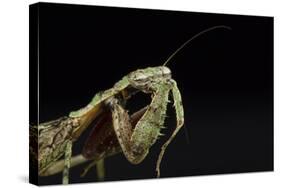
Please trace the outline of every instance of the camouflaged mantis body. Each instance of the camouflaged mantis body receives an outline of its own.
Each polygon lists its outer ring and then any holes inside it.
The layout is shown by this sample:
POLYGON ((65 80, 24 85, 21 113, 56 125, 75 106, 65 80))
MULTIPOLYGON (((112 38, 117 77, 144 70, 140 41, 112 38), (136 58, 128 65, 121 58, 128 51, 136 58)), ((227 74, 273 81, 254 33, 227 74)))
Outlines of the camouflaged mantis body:
POLYGON ((151 67, 144 69, 140 69, 130 73, 121 80, 115 84, 113 88, 97 93, 89 104, 85 107, 77 111, 71 112, 68 117, 45 123, 39 125, 39 174, 44 174, 44 171, 65 154, 67 154, 66 149, 68 143, 74 141, 101 112, 102 106, 106 105, 110 106, 112 112, 113 126, 119 143, 126 158, 133 164, 138 164, 145 158, 148 153, 149 149, 155 142, 157 138, 161 135, 160 131, 163 127, 170 90, 174 97, 174 105, 176 109, 177 119, 177 127, 174 133, 163 147, 158 159, 157 166, 158 177, 160 175, 159 166, 166 147, 183 124, 183 111, 181 97, 175 81, 171 79, 171 71, 166 67, 160 66, 158 67, 151 67), (122 93, 127 87, 131 87, 143 92, 152 94, 153 98, 151 103, 142 117, 138 122, 134 130, 129 122, 129 116, 127 112, 120 104, 116 96, 122 93))
POLYGON ((178 131, 182 126, 184 122, 184 114, 182 105, 181 96, 176 83, 171 77, 171 73, 170 69, 164 66, 157 67, 151 67, 144 69, 140 69, 130 73, 121 80, 115 84, 113 88, 97 94, 89 105, 85 108, 70 114, 71 117, 79 117, 88 112, 98 104, 104 100, 111 108, 112 113, 113 125, 119 143, 126 158, 133 164, 139 164, 146 156, 151 146, 155 143, 157 138, 161 135, 160 131, 163 127, 166 114, 166 110, 170 91, 172 91, 174 99, 174 106, 176 110, 177 120, 177 126, 172 136, 164 145, 158 159, 157 167, 158 177, 160 174, 159 166, 166 147, 174 137, 178 131), (118 100, 114 96, 128 87, 132 87, 145 93, 149 93, 153 95, 152 101, 147 110, 139 121, 133 130, 129 120, 129 115, 118 102, 118 100))

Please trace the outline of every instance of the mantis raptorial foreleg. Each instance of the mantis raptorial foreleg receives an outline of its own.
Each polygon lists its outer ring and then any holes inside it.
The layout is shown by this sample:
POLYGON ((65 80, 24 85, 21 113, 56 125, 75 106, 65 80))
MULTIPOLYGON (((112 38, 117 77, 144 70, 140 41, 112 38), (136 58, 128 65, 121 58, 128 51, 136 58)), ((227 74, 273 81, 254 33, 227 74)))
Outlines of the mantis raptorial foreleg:
MULTIPOLYGON (((109 121, 103 124, 101 128, 98 126, 102 124, 97 124, 94 130, 93 131, 94 134, 88 138, 88 139, 87 143, 93 143, 96 139, 95 135, 98 133, 94 131, 97 130, 101 131, 97 134, 102 135, 103 135, 102 130, 103 129, 108 133, 112 131, 114 131, 111 114, 110 113, 109 121)), ((82 177, 86 175, 90 169, 96 165, 97 165, 97 171, 98 175, 100 173, 98 171, 102 172, 103 170, 101 169, 102 165, 100 164, 104 163, 100 160, 104 160, 104 158, 96 157, 94 157, 94 160, 86 167, 81 175, 82 177)), ((139 110, 131 115, 129 119, 132 130, 136 125, 137 123, 146 111, 148 107, 148 106, 145 107, 139 110)), ((116 142, 117 146, 111 147, 111 151, 114 147, 116 149, 113 149, 120 152, 122 151, 118 142, 117 139, 116 135, 114 134, 115 135, 114 139, 111 139, 111 141, 115 140, 116 138, 116 142)), ((84 152, 88 153, 87 152, 89 149, 95 151, 95 149, 91 148, 89 148, 89 146, 93 146, 92 144, 88 145, 88 144, 85 144, 84 148, 84 152)), ((109 103, 111 99, 110 100, 106 102, 109 103)), ((120 102, 119 99, 118 102, 120 102)))
MULTIPOLYGON (((146 112, 137 124, 133 131, 132 127, 129 122, 129 117, 128 113, 124 110, 122 106, 118 104, 118 100, 112 99, 111 103, 112 105, 112 109, 113 125, 119 142, 125 156, 131 163, 136 164, 140 163, 146 156, 151 145, 154 144, 157 138, 160 134, 160 128, 164 122, 164 117, 160 116, 165 115, 166 107, 164 103, 168 102, 163 102, 162 108, 157 106, 161 103, 156 99, 164 97, 158 93, 157 93, 152 102, 150 106, 146 112)), ((168 99, 168 92, 166 92, 166 99, 168 99)))
MULTIPOLYGON (((174 99, 174 105, 176 110, 177 118, 177 126, 173 133, 169 139, 162 147, 161 152, 158 159, 156 168, 158 177, 160 176, 160 164, 166 148, 173 139, 182 126, 184 122, 184 114, 182 104, 181 96, 175 81, 171 79, 163 79, 156 83, 149 85, 142 89, 147 92, 152 90, 153 95, 153 99, 147 110, 142 117, 138 122, 134 130, 129 121, 129 117, 128 113, 124 110, 122 106, 118 104, 118 100, 113 97, 111 98, 109 103, 111 107, 112 112, 113 126, 119 142, 124 154, 129 161, 134 164, 138 164, 145 158, 148 153, 151 146, 155 143, 157 138, 161 135, 160 131, 163 126, 166 115, 166 110, 170 91, 172 91, 174 99)), ((138 83, 143 87, 144 83, 138 83)), ((134 86, 138 88, 138 85, 134 86)))

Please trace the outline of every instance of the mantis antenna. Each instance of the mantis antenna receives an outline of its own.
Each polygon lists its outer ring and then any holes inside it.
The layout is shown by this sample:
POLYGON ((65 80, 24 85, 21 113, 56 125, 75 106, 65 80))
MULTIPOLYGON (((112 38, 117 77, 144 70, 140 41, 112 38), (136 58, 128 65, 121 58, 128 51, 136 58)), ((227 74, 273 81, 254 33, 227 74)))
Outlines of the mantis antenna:
POLYGON ((181 45, 173 54, 169 56, 167 60, 164 62, 163 66, 165 66, 179 51, 188 44, 196 38, 200 36, 205 33, 209 32, 209 31, 221 28, 226 29, 232 30, 230 29, 232 28, 224 25, 219 25, 217 26, 211 27, 200 32, 195 35, 181 45))

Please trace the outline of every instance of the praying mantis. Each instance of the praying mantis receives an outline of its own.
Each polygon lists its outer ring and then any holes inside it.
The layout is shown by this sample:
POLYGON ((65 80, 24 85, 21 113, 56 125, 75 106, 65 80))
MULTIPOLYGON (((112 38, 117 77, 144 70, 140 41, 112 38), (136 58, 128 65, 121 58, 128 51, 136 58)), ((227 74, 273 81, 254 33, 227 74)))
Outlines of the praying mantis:
POLYGON ((167 147, 175 137, 184 124, 184 109, 181 94, 176 82, 172 77, 171 71, 166 65, 181 49, 194 39, 204 33, 219 28, 223 28, 230 29, 226 26, 216 26, 207 29, 195 35, 180 46, 165 62, 162 66, 143 68, 145 69, 138 69, 126 75, 111 88, 97 93, 88 105, 76 111, 71 112, 68 116, 62 117, 56 120, 44 123, 40 123, 37 127, 32 126, 33 137, 30 139, 38 139, 39 150, 35 153, 39 166, 39 176, 48 176, 63 171, 63 184, 69 184, 69 169, 73 166, 92 159, 92 162, 83 174, 91 167, 96 164, 102 173, 103 158, 122 152, 128 161, 132 164, 139 164, 146 158, 152 145, 156 143, 158 137, 162 135, 160 131, 164 128, 164 123, 166 116, 167 105, 169 102, 169 97, 172 96, 176 115, 176 126, 168 140, 162 145, 156 165, 157 177, 160 177, 160 165, 167 147), (137 92, 142 92, 151 96, 151 103, 130 116, 127 111, 125 105, 126 101, 133 96, 137 92), (80 136, 96 119, 99 119, 92 133, 84 147, 82 154, 72 158, 72 145, 80 136), (63 157, 64 155, 64 160, 58 160, 63 157))

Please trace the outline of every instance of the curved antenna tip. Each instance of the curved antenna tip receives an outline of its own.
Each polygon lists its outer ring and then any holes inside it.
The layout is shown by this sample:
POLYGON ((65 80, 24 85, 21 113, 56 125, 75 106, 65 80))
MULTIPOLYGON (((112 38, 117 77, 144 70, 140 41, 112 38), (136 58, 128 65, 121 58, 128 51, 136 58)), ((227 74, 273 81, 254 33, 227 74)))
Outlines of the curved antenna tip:
POLYGON ((214 26, 206 29, 198 33, 189 39, 180 46, 173 54, 169 56, 167 60, 166 60, 162 66, 166 66, 166 65, 180 50, 196 38, 207 32, 209 32, 209 31, 217 29, 222 28, 230 30, 232 30, 232 28, 228 26, 224 25, 216 25, 218 26, 214 26))

